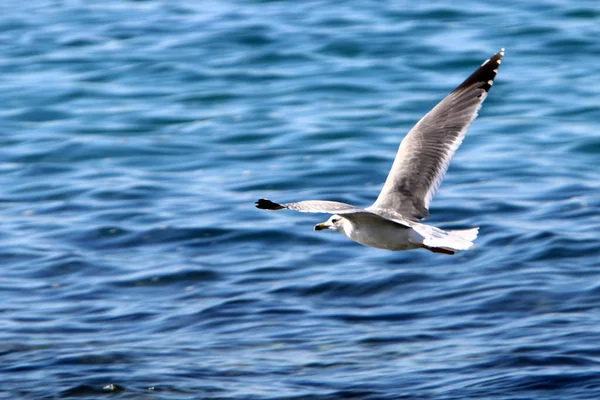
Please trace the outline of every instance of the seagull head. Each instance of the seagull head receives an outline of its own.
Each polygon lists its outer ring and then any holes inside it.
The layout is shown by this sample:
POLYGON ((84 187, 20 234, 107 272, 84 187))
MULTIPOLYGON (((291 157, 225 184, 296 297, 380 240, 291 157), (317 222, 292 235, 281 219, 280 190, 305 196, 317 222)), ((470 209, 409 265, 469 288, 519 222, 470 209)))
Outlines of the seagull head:
POLYGON ((342 229, 343 221, 344 220, 341 216, 337 215, 332 215, 327 221, 317 224, 314 226, 314 230, 317 231, 328 229, 335 231, 339 231, 342 229))

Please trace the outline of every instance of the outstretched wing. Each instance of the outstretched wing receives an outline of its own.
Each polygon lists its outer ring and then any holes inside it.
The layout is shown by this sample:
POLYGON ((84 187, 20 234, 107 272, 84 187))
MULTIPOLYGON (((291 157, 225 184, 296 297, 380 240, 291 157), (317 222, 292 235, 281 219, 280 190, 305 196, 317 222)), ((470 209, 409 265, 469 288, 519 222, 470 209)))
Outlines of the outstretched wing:
POLYGON ((288 209, 301 212, 314 213, 344 214, 363 213, 373 214, 361 208, 344 203, 332 201, 311 200, 281 204, 275 203, 267 199, 260 199, 254 204, 258 209, 275 210, 288 209))
POLYGON ((413 127, 402 141, 391 169, 380 194, 374 204, 367 209, 376 211, 399 212, 402 216, 416 220, 428 217, 430 201, 442 181, 449 164, 455 152, 463 140, 467 130, 489 92, 504 54, 504 49, 501 50, 483 63, 478 69, 428 113, 413 127))
POLYGON ((389 215, 385 213, 377 213, 358 207, 344 203, 332 201, 312 200, 279 204, 266 199, 259 199, 255 204, 256 208, 270 210, 277 210, 288 209, 301 212, 314 213, 324 213, 342 215, 346 218, 350 219, 371 218, 384 219, 405 226, 409 226, 409 222, 396 215, 389 215))

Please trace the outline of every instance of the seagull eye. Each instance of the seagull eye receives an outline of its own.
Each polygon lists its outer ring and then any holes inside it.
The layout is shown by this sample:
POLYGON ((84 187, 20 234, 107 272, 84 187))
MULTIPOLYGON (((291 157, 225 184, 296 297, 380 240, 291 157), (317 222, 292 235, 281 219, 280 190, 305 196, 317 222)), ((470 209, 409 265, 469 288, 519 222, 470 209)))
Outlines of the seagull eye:
POLYGON ((335 224, 340 220, 338 219, 332 219, 331 223, 332 222, 334 224, 335 224))

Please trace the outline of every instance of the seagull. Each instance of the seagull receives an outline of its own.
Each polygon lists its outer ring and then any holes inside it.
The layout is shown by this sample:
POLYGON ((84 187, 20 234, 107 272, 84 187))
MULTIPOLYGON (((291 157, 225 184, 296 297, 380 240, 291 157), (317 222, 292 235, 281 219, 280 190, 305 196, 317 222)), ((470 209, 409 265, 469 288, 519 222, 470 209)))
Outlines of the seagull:
POLYGON ((451 255, 458 251, 467 250, 473 247, 479 228, 446 231, 419 221, 429 216, 429 205, 435 192, 441 183, 451 160, 492 86, 505 50, 501 50, 481 64, 479 68, 416 123, 401 142, 393 164, 381 191, 372 206, 364 208, 334 201, 311 200, 278 204, 267 199, 259 199, 255 204, 258 209, 275 210, 287 209, 301 212, 334 214, 327 220, 314 226, 314 231, 331 230, 342 233, 351 240, 370 247, 395 251, 423 248, 432 252, 451 255))

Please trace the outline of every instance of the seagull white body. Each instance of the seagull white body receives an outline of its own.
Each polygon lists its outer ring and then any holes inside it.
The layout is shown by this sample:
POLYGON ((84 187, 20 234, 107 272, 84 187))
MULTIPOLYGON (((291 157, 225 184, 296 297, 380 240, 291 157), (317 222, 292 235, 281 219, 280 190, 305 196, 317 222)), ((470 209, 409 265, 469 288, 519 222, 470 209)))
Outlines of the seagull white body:
POLYGON ((409 226, 386 220, 364 220, 358 223, 338 215, 334 215, 325 222, 315 226, 314 230, 330 229, 341 233, 350 239, 365 246, 395 251, 425 248, 433 252, 450 254, 458 250, 467 250, 473 246, 472 241, 477 237, 478 228, 454 231, 445 231, 427 224, 414 223, 409 226))
POLYGON ((478 228, 454 231, 446 231, 418 222, 428 216, 429 203, 440 184, 455 152, 462 142, 467 130, 492 86, 504 53, 502 49, 483 63, 479 68, 421 119, 409 132, 401 143, 391 169, 380 193, 373 205, 362 208, 339 202, 315 200, 278 204, 262 198, 255 203, 258 208, 272 210, 289 209, 297 211, 333 214, 328 220, 315 226, 315 230, 329 229, 343 234, 350 239, 366 246, 396 251, 424 248, 433 252, 448 254, 471 248, 478 233, 478 228))
POLYGON ((332 218, 335 222, 338 216, 334 215, 327 221, 323 223, 327 228, 341 233, 350 239, 356 242, 366 246, 390 250, 408 250, 420 247, 418 244, 419 240, 418 234, 414 230, 390 221, 372 221, 366 221, 365 223, 355 224, 350 220, 345 218, 339 218, 339 222, 335 223, 331 222, 332 218))

